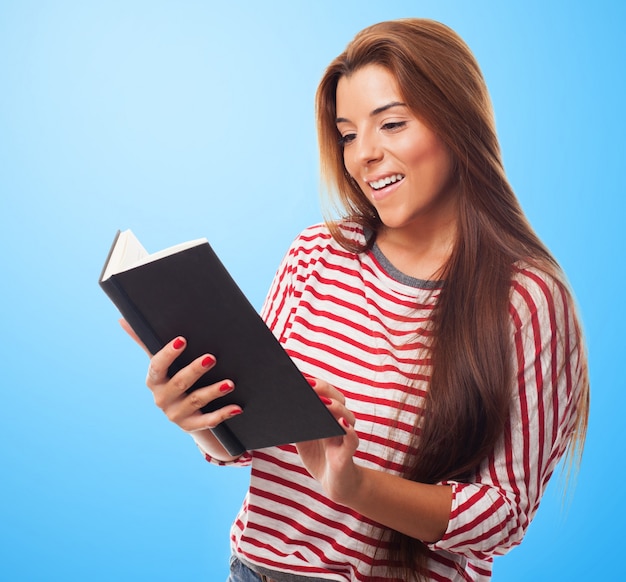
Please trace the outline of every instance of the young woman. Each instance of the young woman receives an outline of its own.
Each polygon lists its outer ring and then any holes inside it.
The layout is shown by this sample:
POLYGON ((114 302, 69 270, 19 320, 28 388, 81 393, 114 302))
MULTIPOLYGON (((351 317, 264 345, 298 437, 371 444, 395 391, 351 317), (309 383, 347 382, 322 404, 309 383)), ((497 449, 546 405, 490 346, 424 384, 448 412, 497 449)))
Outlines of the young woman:
POLYGON ((554 468, 565 452, 580 453, 585 436, 589 393, 584 345, 571 296, 561 270, 526 221, 504 173, 488 94, 481 73, 469 49, 452 30, 434 21, 411 19, 378 24, 362 31, 327 69, 316 95, 322 172, 345 218, 306 229, 292 245, 278 271, 261 314, 346 432, 346 436, 251 452, 231 459, 208 430, 242 409, 232 405, 204 415, 198 409, 237 387, 228 379, 189 394, 184 391, 216 361, 209 353, 169 379, 166 369, 185 348, 185 338, 176 338, 151 359, 147 382, 159 407, 182 429, 191 433, 209 461, 221 464, 252 464, 250 490, 232 528, 231 581, 489 580, 493 558, 521 542, 554 468))

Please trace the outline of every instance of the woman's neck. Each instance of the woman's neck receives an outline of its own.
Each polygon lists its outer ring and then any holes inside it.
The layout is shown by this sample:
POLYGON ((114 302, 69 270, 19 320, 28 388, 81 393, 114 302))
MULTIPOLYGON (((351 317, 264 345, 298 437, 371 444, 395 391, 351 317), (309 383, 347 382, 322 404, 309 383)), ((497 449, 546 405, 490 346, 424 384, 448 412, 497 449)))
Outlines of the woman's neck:
POLYGON ((378 233, 376 240, 377 246, 390 263, 401 272, 411 277, 424 280, 435 280, 440 279, 442 270, 449 258, 453 248, 456 234, 456 221, 451 221, 444 229, 439 226, 435 229, 415 229, 411 231, 382 228, 378 233))

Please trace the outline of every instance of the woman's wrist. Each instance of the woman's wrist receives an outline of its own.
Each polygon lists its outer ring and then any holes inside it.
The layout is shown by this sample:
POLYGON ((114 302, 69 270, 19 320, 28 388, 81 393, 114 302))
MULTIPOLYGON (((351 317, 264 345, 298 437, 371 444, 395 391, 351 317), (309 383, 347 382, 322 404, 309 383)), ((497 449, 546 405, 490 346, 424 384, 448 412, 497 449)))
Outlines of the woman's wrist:
POLYGON ((352 462, 348 473, 344 473, 343 478, 337 481, 342 485, 333 491, 326 491, 330 498, 335 502, 358 511, 358 507, 364 505, 368 496, 367 492, 369 484, 367 470, 356 463, 352 462))
POLYGON ((357 476, 351 483, 351 489, 343 490, 341 499, 334 500, 371 519, 385 526, 421 540, 427 543, 438 541, 445 533, 450 515, 452 495, 451 487, 446 485, 433 485, 414 482, 401 477, 377 470, 354 464, 357 476))
POLYGON ((215 437, 210 429, 205 429, 207 430, 195 431, 190 433, 195 442, 202 452, 209 456, 216 461, 229 462, 236 460, 238 457, 233 456, 228 453, 215 437))

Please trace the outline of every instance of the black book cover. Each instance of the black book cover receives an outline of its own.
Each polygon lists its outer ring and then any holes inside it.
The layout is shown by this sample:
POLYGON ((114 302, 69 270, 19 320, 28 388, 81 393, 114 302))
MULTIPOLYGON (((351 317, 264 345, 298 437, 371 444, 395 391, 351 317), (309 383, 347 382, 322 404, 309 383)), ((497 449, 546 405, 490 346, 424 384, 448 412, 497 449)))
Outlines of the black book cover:
MULTIPOLYGON (((236 390, 212 403, 204 409, 211 410, 230 404, 240 404, 244 413, 226 420, 212 431, 231 456, 249 450, 346 434, 324 405, 222 264, 207 241, 198 245, 112 275, 106 279, 100 278, 100 285, 149 350, 155 353, 179 334, 187 339, 187 346, 169 371, 171 375, 204 353, 214 354, 217 365, 204 375, 191 389, 232 378, 236 390)), ((118 231, 107 264, 119 236, 118 231)))

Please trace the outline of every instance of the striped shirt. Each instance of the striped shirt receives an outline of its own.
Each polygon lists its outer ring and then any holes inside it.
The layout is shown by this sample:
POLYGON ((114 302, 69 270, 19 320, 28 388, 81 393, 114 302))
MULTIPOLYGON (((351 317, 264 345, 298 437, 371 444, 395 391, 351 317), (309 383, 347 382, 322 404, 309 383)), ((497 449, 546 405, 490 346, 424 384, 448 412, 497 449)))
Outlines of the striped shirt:
MULTIPOLYGON (((345 394, 347 407, 354 413, 360 443, 354 460, 365 467, 401 474, 414 426, 419 423, 428 389, 429 361, 426 355, 439 284, 414 279, 397 271, 376 248, 358 255, 342 249, 322 224, 305 230, 292 244, 277 273, 261 314, 303 373, 329 382, 345 394)), ((514 388, 509 421, 493 455, 485 459, 471 483, 448 482, 454 494, 447 532, 439 542, 430 545, 429 576, 432 580, 490 580, 493 558, 519 544, 539 504, 540 498, 573 430, 582 366, 574 315, 561 284, 536 269, 518 268, 511 283, 510 314, 514 388)), ((231 530, 232 551, 245 563, 279 581, 315 579, 342 581, 393 580, 386 572, 385 552, 375 552, 382 532, 379 525, 347 507, 331 502, 304 468, 293 445, 248 452, 238 462, 252 464, 250 488, 231 530)), ((346 222, 341 228, 356 240, 365 241, 361 228, 346 222)))

